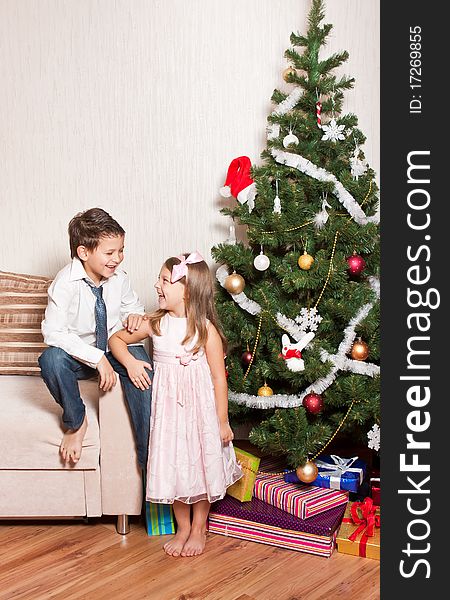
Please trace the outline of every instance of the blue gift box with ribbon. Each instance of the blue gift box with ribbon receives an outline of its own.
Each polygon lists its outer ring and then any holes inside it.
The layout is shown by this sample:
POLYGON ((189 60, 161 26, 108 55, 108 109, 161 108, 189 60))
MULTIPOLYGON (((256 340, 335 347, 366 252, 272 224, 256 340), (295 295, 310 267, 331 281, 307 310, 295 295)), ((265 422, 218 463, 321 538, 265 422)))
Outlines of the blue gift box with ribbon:
MULTIPOLYGON (((322 455, 314 461, 319 471, 318 477, 310 484, 320 487, 339 490, 344 490, 356 493, 365 476, 366 470, 366 463, 357 457, 347 458, 342 458, 336 455, 322 455)), ((284 473, 284 481, 291 483, 302 483, 298 478, 295 472, 284 473)))

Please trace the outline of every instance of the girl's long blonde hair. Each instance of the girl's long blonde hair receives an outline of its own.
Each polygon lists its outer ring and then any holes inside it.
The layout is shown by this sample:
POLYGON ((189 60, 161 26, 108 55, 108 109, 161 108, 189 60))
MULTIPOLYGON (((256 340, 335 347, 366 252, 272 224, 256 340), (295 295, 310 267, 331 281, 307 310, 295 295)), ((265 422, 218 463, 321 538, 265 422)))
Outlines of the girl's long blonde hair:
MULTIPOLYGON (((179 280, 185 287, 185 302, 187 321, 186 337, 182 340, 182 344, 186 344, 194 339, 196 333, 198 337, 195 346, 192 351, 195 353, 205 346, 208 338, 207 325, 207 319, 211 322, 217 330, 222 340, 222 344, 225 352, 227 343, 218 318, 214 302, 214 285, 210 271, 205 261, 188 265, 188 276, 179 280)), ((160 322, 167 310, 159 309, 149 315, 149 321, 152 331, 157 335, 161 335, 160 322)), ((178 257, 171 257, 162 265, 172 273, 173 266, 182 263, 178 257)), ((190 254, 184 252, 183 256, 187 258, 190 254)))

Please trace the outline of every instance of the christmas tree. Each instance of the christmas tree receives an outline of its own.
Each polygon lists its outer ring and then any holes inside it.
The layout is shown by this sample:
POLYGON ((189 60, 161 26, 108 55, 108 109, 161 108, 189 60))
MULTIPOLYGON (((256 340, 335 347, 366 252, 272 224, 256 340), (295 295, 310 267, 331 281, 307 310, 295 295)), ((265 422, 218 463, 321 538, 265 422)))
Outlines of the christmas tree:
POLYGON ((324 7, 322 0, 312 0, 307 36, 293 33, 290 39, 292 46, 285 54, 291 65, 282 75, 293 86, 289 95, 275 89, 272 98, 275 108, 268 118, 267 148, 261 153, 262 165, 250 167, 248 157, 235 158, 229 169, 227 180, 238 203, 233 201, 221 212, 233 219, 233 224, 246 225, 246 242, 236 241, 234 235, 211 251, 219 266, 217 271, 218 287, 217 305, 229 346, 226 360, 232 424, 251 422, 250 441, 265 451, 286 456, 289 465, 295 468, 313 459, 339 435, 346 435, 367 446, 367 433, 380 419, 379 384, 379 245, 378 192, 374 172, 367 164, 362 149, 365 139, 354 114, 342 114, 344 93, 353 87, 354 79, 332 73, 349 58, 344 50, 321 60, 318 52, 325 44, 333 25, 323 23, 324 7))

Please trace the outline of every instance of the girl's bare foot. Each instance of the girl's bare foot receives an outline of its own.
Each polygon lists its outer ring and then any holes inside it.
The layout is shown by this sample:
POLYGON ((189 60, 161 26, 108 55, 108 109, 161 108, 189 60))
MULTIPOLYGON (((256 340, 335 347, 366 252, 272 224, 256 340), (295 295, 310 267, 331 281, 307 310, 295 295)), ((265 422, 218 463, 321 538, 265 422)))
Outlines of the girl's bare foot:
POLYGON ((206 539, 206 527, 200 529, 196 529, 192 528, 190 535, 183 548, 180 556, 196 556, 202 554, 205 547, 206 539))
POLYGON ((80 460, 82 448, 82 443, 86 433, 88 423, 86 415, 85 416, 82 425, 76 430, 67 430, 62 439, 60 447, 60 454, 63 460, 66 464, 70 462, 75 464, 80 460))
POLYGON ((180 556, 183 548, 186 542, 190 536, 190 529, 182 530, 178 530, 174 537, 169 540, 163 547, 164 551, 171 556, 180 556))

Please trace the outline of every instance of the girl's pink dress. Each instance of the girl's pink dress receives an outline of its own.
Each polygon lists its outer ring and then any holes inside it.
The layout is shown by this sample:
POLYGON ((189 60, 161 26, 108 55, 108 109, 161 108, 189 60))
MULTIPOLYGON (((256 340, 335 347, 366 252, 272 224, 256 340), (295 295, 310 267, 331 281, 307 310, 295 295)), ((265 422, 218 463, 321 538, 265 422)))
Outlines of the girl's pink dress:
MULTIPOLYGON (((167 313, 161 320, 161 336, 153 336, 154 378, 152 388, 152 402, 146 496, 149 501, 157 503, 172 503, 177 500, 190 504, 202 500, 215 501, 224 497, 227 488, 243 475, 237 463, 232 443, 222 444, 210 370, 203 350, 194 355, 181 343, 186 334, 187 319, 172 317, 167 313)), ((191 349, 195 344, 189 343, 191 349)))

